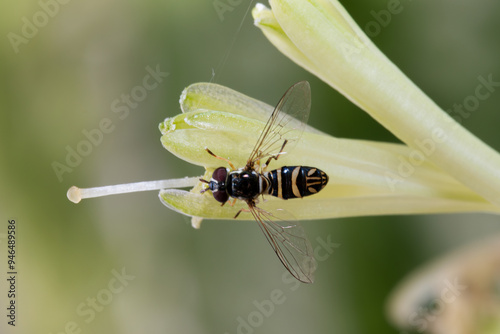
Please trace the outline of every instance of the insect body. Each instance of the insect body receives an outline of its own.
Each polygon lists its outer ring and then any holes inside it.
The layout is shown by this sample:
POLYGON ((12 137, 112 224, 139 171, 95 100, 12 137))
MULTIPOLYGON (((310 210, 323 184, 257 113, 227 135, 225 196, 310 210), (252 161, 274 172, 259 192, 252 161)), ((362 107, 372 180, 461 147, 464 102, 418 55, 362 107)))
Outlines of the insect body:
POLYGON ((295 198, 300 198, 314 194, 318 192, 325 187, 328 181, 328 177, 325 172, 313 167, 299 166, 284 166, 274 171, 266 172, 262 175, 268 182, 267 194, 284 199, 295 198))
POLYGON ((310 110, 310 88, 308 83, 304 81, 296 84, 289 88, 277 105, 266 124, 244 167, 238 169, 227 159, 217 156, 207 148, 207 152, 216 158, 226 161, 232 169, 221 167, 214 170, 210 181, 199 179, 209 186, 201 192, 210 190, 216 200, 223 205, 233 197, 232 205, 237 200, 245 201, 249 209, 241 210, 236 214, 235 218, 243 211, 249 211, 257 222, 280 260, 288 271, 297 279, 306 283, 312 283, 316 265, 311 246, 302 228, 298 222, 288 222, 281 219, 279 214, 275 214, 262 209, 256 205, 259 196, 270 195, 286 200, 303 197, 316 194, 327 185, 329 179, 326 173, 315 167, 299 166, 285 166, 267 172, 267 168, 272 160, 276 160, 296 143, 303 132, 310 110), (267 159, 265 163, 261 163, 263 159, 267 159))
POLYGON ((300 198, 314 194, 318 192, 325 187, 328 181, 328 177, 325 172, 313 167, 299 166, 283 166, 281 168, 267 172, 261 174, 255 171, 245 171, 244 169, 233 171, 223 167, 217 168, 212 175, 212 179, 209 183, 209 188, 217 201, 224 203, 228 201, 230 197, 245 201, 257 199, 258 196, 266 194, 274 196, 286 200, 290 198, 300 198))

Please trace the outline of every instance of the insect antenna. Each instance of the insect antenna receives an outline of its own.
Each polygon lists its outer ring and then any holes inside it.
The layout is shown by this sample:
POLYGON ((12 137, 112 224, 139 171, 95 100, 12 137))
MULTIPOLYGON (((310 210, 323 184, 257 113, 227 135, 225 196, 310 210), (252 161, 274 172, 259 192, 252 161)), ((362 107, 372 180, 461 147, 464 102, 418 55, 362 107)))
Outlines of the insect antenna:
MULTIPOLYGON (((210 182, 201 178, 198 180, 201 181, 201 182, 209 184, 210 182)), ((206 192, 208 189, 209 191, 209 188, 205 188, 201 190, 200 193, 202 193, 202 194, 206 192)))

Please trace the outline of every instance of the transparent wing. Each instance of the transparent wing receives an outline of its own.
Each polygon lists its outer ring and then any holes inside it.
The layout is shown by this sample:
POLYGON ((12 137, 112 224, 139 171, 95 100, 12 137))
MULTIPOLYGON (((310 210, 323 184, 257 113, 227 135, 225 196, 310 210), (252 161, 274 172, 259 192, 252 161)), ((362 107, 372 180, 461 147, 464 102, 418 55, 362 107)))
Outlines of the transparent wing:
POLYGON ((288 89, 278 103, 266 124, 257 141, 247 161, 247 168, 252 168, 257 161, 263 158, 278 154, 283 146, 285 140, 287 141, 284 150, 286 152, 293 148, 301 136, 307 123, 310 111, 311 99, 310 84, 306 81, 302 81, 295 84, 288 89))
POLYGON ((253 205, 249 205, 250 211, 283 265, 295 278, 304 283, 313 283, 314 279, 314 273, 317 266, 313 254, 312 246, 307 238, 301 225, 297 222, 291 222, 282 220, 270 213, 253 205))

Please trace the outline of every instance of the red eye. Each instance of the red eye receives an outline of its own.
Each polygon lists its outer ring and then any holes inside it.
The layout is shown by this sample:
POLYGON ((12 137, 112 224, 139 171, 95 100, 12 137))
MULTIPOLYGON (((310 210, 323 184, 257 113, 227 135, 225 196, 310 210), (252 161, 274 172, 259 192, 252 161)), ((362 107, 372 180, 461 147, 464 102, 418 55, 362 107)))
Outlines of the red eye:
POLYGON ((214 197, 218 202, 224 203, 229 200, 229 196, 226 191, 221 191, 217 190, 212 192, 214 197))
POLYGON ((227 169, 223 167, 220 167, 213 171, 212 178, 219 183, 222 182, 226 183, 225 182, 227 177, 227 169))
POLYGON ((216 184, 216 185, 213 189, 212 187, 212 192, 214 197, 218 202, 225 203, 229 198, 229 196, 226 190, 227 169, 223 167, 220 167, 213 171, 212 177, 213 181, 210 181, 216 184))

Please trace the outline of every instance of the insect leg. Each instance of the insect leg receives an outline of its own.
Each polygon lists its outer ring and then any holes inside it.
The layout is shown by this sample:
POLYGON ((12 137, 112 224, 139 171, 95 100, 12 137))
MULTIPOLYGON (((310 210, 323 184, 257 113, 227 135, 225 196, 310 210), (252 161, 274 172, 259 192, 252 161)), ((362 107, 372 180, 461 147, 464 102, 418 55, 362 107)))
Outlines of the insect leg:
POLYGON ((278 160, 279 156, 283 153, 285 147, 288 142, 288 140, 284 140, 283 144, 279 152, 280 153, 275 154, 270 157, 269 158, 264 165, 264 169, 268 166, 272 159, 278 160))
POLYGON ((231 207, 233 207, 235 204, 237 199, 235 198, 231 201, 227 201, 222 203, 221 206, 223 206, 228 202, 229 202, 231 207))
POLYGON ((216 158, 224 161, 228 163, 232 169, 232 170, 236 170, 235 166, 227 159, 216 155, 211 151, 207 148, 204 149, 211 155, 216 158))
POLYGON ((241 212, 250 212, 250 210, 245 208, 241 208, 243 209, 240 209, 234 217, 233 219, 235 219, 239 216, 241 212))

